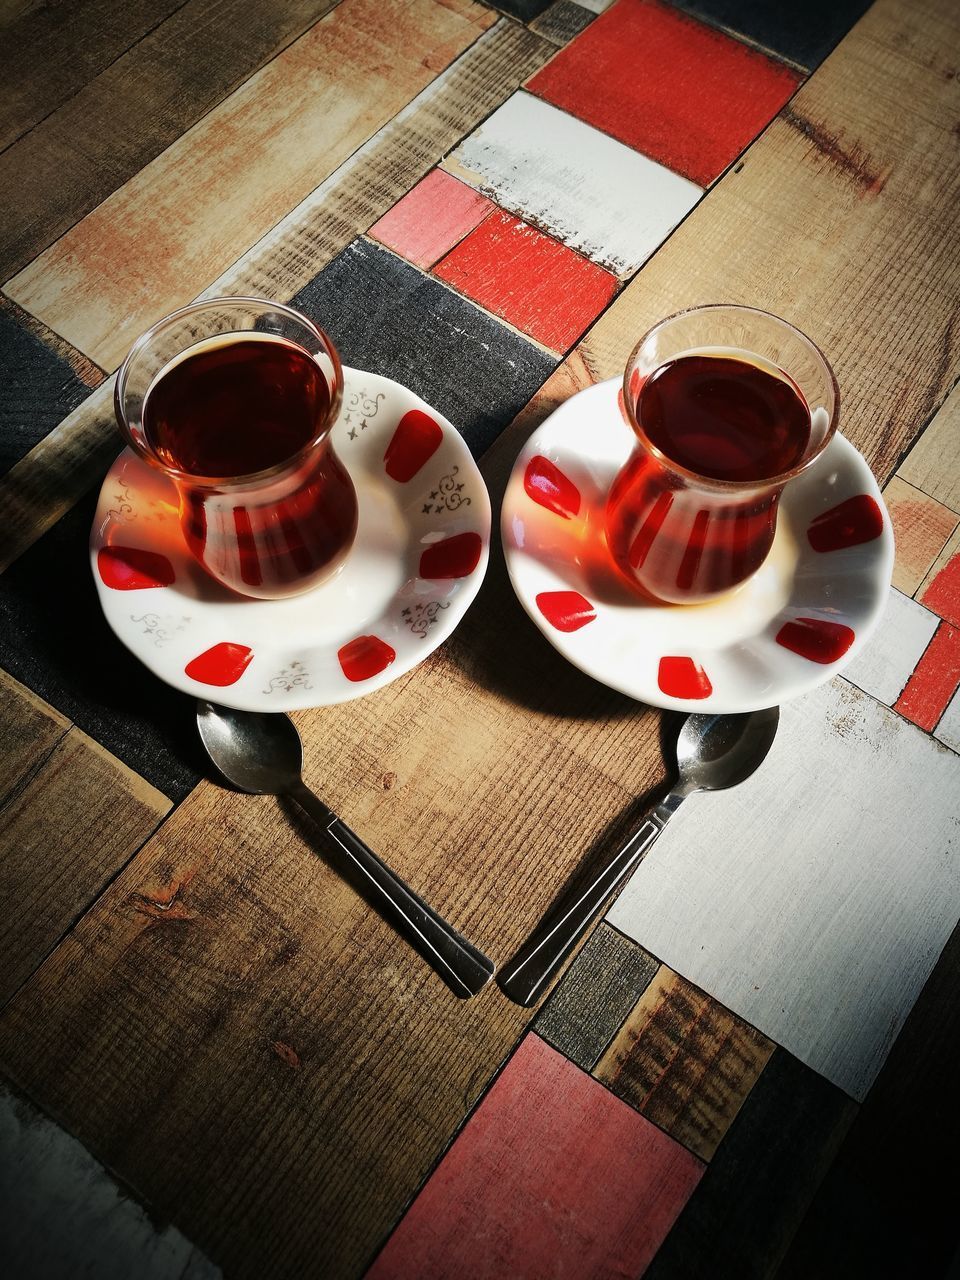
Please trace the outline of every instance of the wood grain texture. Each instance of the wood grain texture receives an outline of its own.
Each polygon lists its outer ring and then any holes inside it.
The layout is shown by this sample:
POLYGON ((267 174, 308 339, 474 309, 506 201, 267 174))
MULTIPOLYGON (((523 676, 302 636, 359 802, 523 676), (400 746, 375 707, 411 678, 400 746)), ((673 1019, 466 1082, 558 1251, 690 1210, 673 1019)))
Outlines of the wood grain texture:
POLYGON ((673 235, 636 281, 625 289, 581 344, 580 353, 596 379, 618 375, 638 338, 664 315, 703 302, 739 302, 768 309, 790 320, 815 340, 833 365, 842 392, 841 431, 862 451, 882 483, 894 470, 903 452, 941 404, 960 372, 960 231, 952 211, 960 201, 960 159, 954 130, 960 109, 960 83, 951 51, 960 44, 960 11, 948 0, 923 0, 907 10, 895 0, 877 0, 850 35, 797 94, 790 105, 673 235))
POLYGON ((773 1042, 662 965, 595 1067, 592 1074, 642 1114, 705 1162, 709 1161, 774 1050, 773 1042))
POLYGON ((492 14, 467 0, 342 0, 341 4, 252 77, 7 284, 5 292, 106 369, 116 368, 134 339, 156 319, 193 297, 322 181, 494 21, 492 14))
POLYGON ((409 104, 279 223, 207 290, 208 294, 242 293, 290 298, 357 235, 366 230, 441 159, 458 141, 515 90, 520 82, 554 53, 553 45, 514 23, 502 21, 486 32, 409 104))
MULTIPOLYGON (((35 733, 32 746, 36 757, 34 769, 5 800, 0 815, 0 1000, 4 1003, 34 971, 109 880, 141 846, 170 808, 169 801, 76 729, 70 729, 45 752, 35 733)), ((13 695, 10 680, 4 680, 3 739, 19 733, 20 716, 36 722, 38 701, 29 695, 13 695)), ((45 737, 59 729, 57 717, 50 717, 52 724, 45 737)))
POLYGON ((892 586, 910 596, 914 595, 960 523, 960 515, 904 480, 899 473, 891 478, 883 491, 884 499, 894 530, 896 553, 892 586))
POLYGON ((70 728, 70 722, 4 671, 0 670, 0 784, 0 805, 4 804, 42 764, 70 728))
POLYGON ((616 277, 557 241, 499 209, 463 238, 434 268, 434 275, 553 351, 566 351, 610 301, 619 285, 616 277))
POLYGON ((960 914, 960 820, 955 801, 960 779, 960 760, 903 719, 839 678, 783 706, 776 741, 759 771, 731 791, 691 798, 676 814, 609 914, 611 922, 682 975, 858 1100, 868 1090, 960 914))
POLYGON ((960 513, 960 387, 955 386, 897 470, 898 476, 954 511, 960 513))
POLYGON ((542 35, 558 46, 566 45, 591 23, 595 16, 589 9, 571 0, 556 0, 530 23, 531 29, 542 35))
POLYGON ((541 1009, 534 1025, 537 1034, 586 1071, 591 1070, 638 998, 656 974, 660 963, 631 941, 601 921, 578 953, 573 963, 541 1009))
MULTIPOLYGON (((98 74, 75 82, 73 68, 65 79, 71 95, 0 156, 0 280, 6 280, 153 159, 243 81, 332 7, 336 0, 271 0, 252 6, 240 0, 182 0, 175 5, 130 6, 131 10, 147 10, 145 31, 123 54, 107 60, 98 74)), ((86 0, 80 5, 56 5, 57 44, 62 60, 69 62, 74 42, 100 56, 99 39, 110 49, 110 24, 125 22, 127 7, 108 0, 86 0), (76 40, 77 27, 92 16, 98 20, 76 40)), ((29 36, 18 27, 8 47, 12 57, 33 65, 29 36)), ((44 72, 33 81, 45 87, 50 81, 44 72)))
POLYGON ((702 187, 709 185, 765 127, 796 90, 801 74, 657 0, 621 0, 528 82, 527 89, 702 187))
POLYGON ((894 706, 896 711, 928 732, 935 728, 960 684, 960 629, 944 622, 940 624, 934 636, 894 706))
MULTIPOLYGON (((843 1093, 783 1050, 777 1049, 758 1079, 675 1226, 645 1274, 645 1280, 715 1280, 719 1277, 736 1277, 740 1280, 765 1280, 776 1270, 858 1109, 843 1093)), ((805 1279, 820 1275, 814 1270, 805 1279)))
POLYGON ((528 1034, 396 1230, 368 1273, 369 1280, 407 1280, 411 1277, 468 1275, 476 1280, 563 1275, 568 1280, 641 1275, 702 1174, 702 1164, 539 1039, 528 1034))

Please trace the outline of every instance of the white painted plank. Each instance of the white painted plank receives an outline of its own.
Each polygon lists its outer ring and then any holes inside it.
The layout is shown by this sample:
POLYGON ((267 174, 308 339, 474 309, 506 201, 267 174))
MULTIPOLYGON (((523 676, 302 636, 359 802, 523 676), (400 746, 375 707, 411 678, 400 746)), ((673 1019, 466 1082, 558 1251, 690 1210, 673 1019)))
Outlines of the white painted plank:
POLYGON ((635 271, 703 195, 699 187, 588 125, 529 94, 516 92, 450 155, 442 166, 496 200, 500 204, 598 263, 623 276, 635 271))
POLYGON ((0 1089, 0 1236, 7 1276, 41 1277, 45 1280, 73 1280, 80 1276, 106 1280, 216 1280, 222 1273, 173 1226, 157 1227, 142 1209, 113 1180, 101 1165, 76 1141, 27 1102, 0 1089))
POLYGON ((898 590, 892 588, 880 626, 865 648, 844 671, 845 677, 859 688, 890 707, 897 700, 938 626, 939 620, 934 614, 898 590))
POLYGON ((934 736, 940 741, 960 754, 960 689, 953 696, 934 731, 934 736))
POLYGON ((576 0, 580 5, 585 8, 596 14, 602 14, 613 2, 613 0, 576 0))
POLYGON ((862 1100, 960 915, 960 758, 840 678, 783 707, 781 726, 769 758, 751 780, 727 792, 693 796, 680 809, 609 915, 612 924, 854 1097, 862 1100))

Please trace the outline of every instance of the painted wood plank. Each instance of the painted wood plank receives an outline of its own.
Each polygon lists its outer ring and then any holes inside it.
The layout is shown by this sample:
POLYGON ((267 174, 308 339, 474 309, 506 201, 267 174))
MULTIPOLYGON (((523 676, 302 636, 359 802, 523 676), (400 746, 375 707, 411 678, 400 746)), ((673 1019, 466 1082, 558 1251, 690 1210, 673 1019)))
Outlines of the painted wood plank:
POLYGON ((952 537, 935 563, 926 580, 918 592, 918 598, 924 606, 955 626, 960 626, 960 530, 952 537))
MULTIPOLYGON (((487 32, 425 90, 211 286, 205 295, 244 294, 289 299, 356 236, 380 216, 462 136, 510 93, 522 79, 553 53, 553 46, 514 23, 501 22, 487 32)), ((112 379, 50 434, 6 477, 0 477, 0 500, 6 515, 0 531, 0 567, 5 567, 58 519, 103 475, 119 448, 112 406, 112 379)))
POLYGON ((858 1109, 843 1093, 784 1051, 777 1049, 747 1098, 675 1226, 645 1274, 646 1280, 715 1280, 722 1276, 761 1280, 772 1275, 784 1254, 858 1109))
POLYGON ((613 297, 618 285, 616 277, 564 245, 509 214, 498 210, 473 230, 434 267, 434 275, 549 348, 561 352, 569 348, 613 297))
POLYGON ((550 0, 495 0, 493 7, 513 18, 517 19, 521 22, 528 22, 542 12, 550 2, 550 0))
POLYGON ((762 0, 675 0, 679 7, 708 23, 766 49, 798 66, 811 70, 821 62, 869 6, 871 0, 814 0, 803 5, 771 5, 762 0))
POLYGON ((729 792, 697 797, 683 806, 609 914, 610 921, 689 980, 856 1098, 863 1098, 960 914, 960 863, 955 855, 960 829, 955 799, 960 781, 960 761, 903 720, 842 680, 836 680, 782 708, 780 729, 770 755, 756 775, 729 792))
POLYGON ((940 741, 960 754, 960 690, 952 698, 949 703, 934 731, 934 736, 940 741))
POLYGON ((954 299, 960 295, 960 232, 951 210, 960 203, 960 174, 957 170, 951 50, 960 43, 960 13, 948 0, 923 0, 906 15, 897 0, 876 0, 861 21, 745 156, 676 231, 635 283, 625 288, 581 343, 580 356, 597 379, 618 375, 637 339, 662 317, 685 307, 721 300, 762 307, 785 317, 814 339, 834 366, 843 399, 843 432, 863 453, 883 483, 960 376, 960 333, 953 321, 954 299), (920 218, 903 220, 903 212, 935 171, 941 193, 920 218), (864 85, 883 86, 882 91, 864 93, 864 85))
POLYGON ((132 0, 120 7, 108 0, 76 0, 68 6, 44 5, 13 16, 1 12, 2 29, 0 43, 0 80, 5 86, 0 112, 0 150, 5 149, 32 126, 52 112, 179 7, 180 0, 132 0))
POLYGON ((942 622, 894 706, 895 710, 926 731, 933 731, 960 684, 960 629, 942 622))
POLYGON ((896 553, 893 577, 893 587, 913 597, 960 522, 960 515, 895 475, 882 491, 894 530, 896 553))
MULTIPOLYGON (((119 763, 85 735, 74 728, 59 739, 28 781, 4 803, 0 852, 0 1002, 6 1002, 50 952, 81 913, 152 832, 171 806, 167 798, 119 763)), ((4 735, 16 733, 15 724, 3 724, 4 735)))
POLYGON ((602 921, 593 932, 543 1006, 534 1024, 537 1034, 586 1071, 592 1069, 639 997, 656 974, 659 962, 602 921))
POLYGON ((877 631, 862 652, 844 669, 844 678, 890 707, 896 702, 925 651, 937 628, 938 620, 936 616, 896 589, 891 589, 883 618, 877 631))
POLYGON ((528 93, 514 94, 444 161, 444 168, 490 195, 496 202, 618 275, 632 274, 697 202, 702 194, 699 187, 528 93))
POLYGON ((799 73, 657 0, 620 0, 528 82, 528 90, 703 187, 709 185, 747 147, 792 96, 802 79, 799 73))
POLYGON ((555 0, 552 4, 530 23, 532 29, 558 46, 566 45, 591 23, 595 16, 588 8, 571 0, 555 0))
POLYGON ((960 385, 950 393, 898 469, 899 476, 955 512, 960 512, 960 385))
POLYGON ((434 169, 369 229, 369 235, 413 264, 426 270, 432 266, 491 212, 496 206, 472 188, 452 177, 441 169, 434 169))
POLYGON ((330 335, 347 364, 391 377, 414 390, 455 425, 476 455, 482 453, 541 384, 557 362, 555 358, 387 250, 367 240, 357 240, 293 298, 294 305, 319 322, 330 335))
MULTIPOLYGON (((0 280, 7 280, 162 151, 248 77, 331 8, 335 0, 265 0, 253 7, 242 0, 179 0, 177 4, 120 6, 109 0, 85 0, 81 5, 44 6, 54 17, 60 60, 69 62, 76 44, 109 53, 97 75, 76 82, 64 102, 0 155, 0 280), (126 20, 128 8, 145 11, 146 24, 138 40, 134 23, 130 28, 131 43, 126 52, 98 43, 114 23, 126 20), (98 14, 96 23, 84 25, 92 9, 98 14)), ((11 56, 31 64, 30 37, 22 29, 10 44, 11 56)), ((73 70, 66 77, 41 75, 33 82, 48 87, 72 84, 73 70)))
POLYGON ((643 1115, 705 1162, 709 1162, 775 1049, 772 1042, 663 965, 658 972, 593 1070, 593 1075, 643 1115))
POLYGON ((466 0, 342 0, 341 4, 241 86, 9 283, 5 292, 106 369, 115 369, 136 337, 156 319, 193 297, 326 177, 495 20, 490 13, 466 0), (183 190, 190 189, 189 235, 183 235, 183 190))
POLYGON ((76 1141, 27 1101, 0 1087, 0 1146, 5 1154, 0 1164, 0 1230, 3 1236, 5 1265, 14 1276, 46 1278, 90 1275, 105 1280, 218 1280, 222 1273, 171 1225, 157 1224, 133 1197, 128 1187, 121 1187, 76 1141))
POLYGON ((952 935, 849 1132, 777 1274, 777 1280, 808 1280, 812 1276, 950 1276, 955 1270, 957 1241, 955 1182, 945 1158, 960 1143, 960 1120, 953 1102, 956 1074, 956 1047, 960 1040, 960 1004, 956 997, 960 975, 960 931, 952 935))
POLYGON ((0 669, 0 807, 4 804, 42 764, 70 728, 70 722, 6 673, 0 669))
MULTIPOLYGON (((180 801, 196 784, 206 763, 197 741, 193 701, 162 684, 116 640, 105 621, 96 596, 87 550, 96 499, 92 492, 0 577, 0 666, 173 801, 180 801)), ((119 505, 126 499, 121 490, 116 496, 119 505)))
POLYGON ((405 1280, 409 1277, 469 1275, 477 1280, 562 1275, 570 1280, 591 1280, 600 1275, 641 1275, 702 1174, 703 1165, 538 1038, 530 1034, 524 1040, 367 1273, 369 1280, 405 1280))
POLYGON ((9 304, 0 307, 0 473, 5 473, 89 395, 91 378, 95 384, 102 380, 102 374, 83 360, 85 377, 81 376, 64 355, 47 345, 26 326, 9 304))

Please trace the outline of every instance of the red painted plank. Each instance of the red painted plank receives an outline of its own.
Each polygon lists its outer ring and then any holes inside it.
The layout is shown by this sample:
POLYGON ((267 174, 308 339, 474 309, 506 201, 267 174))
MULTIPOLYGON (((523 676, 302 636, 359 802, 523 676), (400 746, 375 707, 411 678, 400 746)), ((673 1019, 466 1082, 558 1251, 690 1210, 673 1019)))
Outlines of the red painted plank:
POLYGON ((714 180, 778 112, 804 78, 799 73, 656 0, 619 0, 532 78, 527 87, 541 97, 703 186, 714 180))
POLYGON ((960 682, 960 630, 946 623, 941 623, 894 707, 896 711, 926 731, 934 730, 960 682))
POLYGON ((700 1179, 705 1165, 534 1034, 528 1034, 491 1090, 412 1205, 369 1272, 366 1280, 469 1278, 473 1280, 544 1280, 545 1276, 574 1280, 641 1275, 700 1179))
POLYGON ((497 206, 469 186, 442 170, 435 169, 416 185, 370 228, 369 235, 417 266, 427 270, 479 223, 497 206))
POLYGON ((582 256, 508 213, 497 211, 479 225, 435 267, 434 274, 495 314, 558 353, 568 349, 608 303, 617 289, 616 277, 582 256))
POLYGON ((921 598, 921 603, 946 621, 960 627, 960 554, 955 554, 935 576, 921 598))

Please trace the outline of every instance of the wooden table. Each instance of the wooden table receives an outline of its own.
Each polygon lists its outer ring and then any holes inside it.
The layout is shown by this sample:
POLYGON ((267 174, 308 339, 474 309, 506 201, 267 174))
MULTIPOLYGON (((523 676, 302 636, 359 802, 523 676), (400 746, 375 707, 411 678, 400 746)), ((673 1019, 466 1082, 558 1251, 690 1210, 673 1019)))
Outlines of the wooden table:
MULTIPOLYGON (((960 13, 950 0, 767 6, 744 0, 539 1, 383 0, 36 4, 6 6, 0 170, 2 299, 2 788, 0 972, 4 1230, 13 1275, 290 1277, 941 1276, 956 1251, 954 1073, 960 982, 957 798, 960 793, 960 330, 960 13), (395 377, 452 420, 481 460, 496 511, 512 463, 530 432, 571 393, 619 373, 636 338, 663 314, 706 301, 741 301, 786 316, 827 352, 842 388, 842 428, 882 485, 898 539, 894 585, 881 629, 844 675, 787 705, 771 759, 742 789, 687 804, 539 1010, 521 1010, 491 985, 472 1001, 457 1000, 320 856, 312 832, 273 799, 237 796, 207 778, 188 698, 161 685, 111 637, 97 606, 85 549, 94 500, 120 442, 112 418, 112 376, 133 339, 159 316, 200 294, 248 293, 288 300, 327 326, 348 364, 395 377)), ((495 546, 483 589, 453 637, 411 674, 349 705, 297 713, 309 781, 413 886, 502 965, 581 866, 613 844, 668 780, 676 717, 634 703, 567 666, 521 612, 495 546)))

